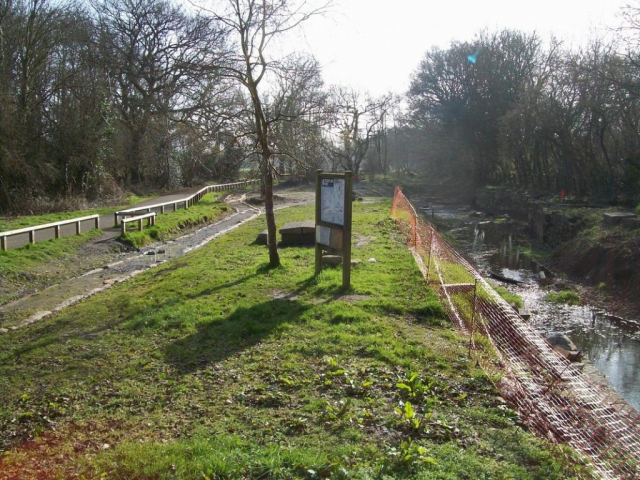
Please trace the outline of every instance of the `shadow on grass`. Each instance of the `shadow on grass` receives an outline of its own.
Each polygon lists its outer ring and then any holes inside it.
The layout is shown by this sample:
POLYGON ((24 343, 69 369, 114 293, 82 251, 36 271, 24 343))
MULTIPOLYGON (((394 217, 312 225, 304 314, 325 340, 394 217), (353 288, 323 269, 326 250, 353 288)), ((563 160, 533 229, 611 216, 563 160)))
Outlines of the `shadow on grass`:
POLYGON ((301 315, 311 307, 299 302, 281 299, 274 299, 248 308, 242 307, 238 308, 229 316, 221 320, 213 321, 200 327, 198 331, 164 347, 163 351, 166 361, 172 364, 182 373, 189 373, 222 361, 244 350, 252 347, 270 337, 284 324, 299 322, 301 315))

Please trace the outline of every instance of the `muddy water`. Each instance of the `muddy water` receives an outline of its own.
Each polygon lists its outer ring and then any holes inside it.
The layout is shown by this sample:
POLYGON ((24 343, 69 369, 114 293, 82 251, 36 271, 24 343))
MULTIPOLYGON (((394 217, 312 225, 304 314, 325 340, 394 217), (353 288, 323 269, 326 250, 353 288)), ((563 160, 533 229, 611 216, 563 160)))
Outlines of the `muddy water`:
MULTIPOLYGON (((541 285, 540 271, 548 278, 554 276, 552 272, 526 254, 528 241, 522 226, 506 218, 489 220, 482 217, 474 217, 468 209, 438 205, 428 205, 434 207, 436 220, 445 224, 454 238, 455 242, 487 278, 493 272, 522 283, 514 285, 492 280, 524 298, 525 307, 531 314, 531 322, 540 333, 547 337, 556 332, 566 334, 584 354, 587 362, 591 362, 618 394, 640 412, 640 326, 639 319, 622 320, 588 305, 578 306, 553 305, 543 299, 550 290, 572 288, 558 279, 552 280, 558 287, 541 285)), ((432 210, 423 207, 422 211, 430 216, 432 210)))

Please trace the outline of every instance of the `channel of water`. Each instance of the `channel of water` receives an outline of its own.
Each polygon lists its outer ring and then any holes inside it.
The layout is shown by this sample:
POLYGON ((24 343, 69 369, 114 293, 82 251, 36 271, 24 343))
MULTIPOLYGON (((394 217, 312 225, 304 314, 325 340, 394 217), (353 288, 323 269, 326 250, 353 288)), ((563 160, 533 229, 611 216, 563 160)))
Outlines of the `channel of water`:
POLYGON ((431 205, 423 210, 428 217, 434 207, 436 218, 445 224, 455 243, 477 267, 485 277, 490 277, 492 272, 522 283, 515 285, 493 280, 523 298, 526 310, 530 312, 532 325, 545 337, 558 333, 568 336, 583 354, 587 364, 591 363, 617 393, 640 412, 640 324, 639 319, 621 319, 589 305, 587 300, 582 306, 554 305, 543 298, 552 290, 571 288, 571 283, 557 279, 548 279, 554 275, 526 253, 528 240, 522 226, 506 218, 488 220, 474 215, 468 208, 445 205, 431 205), (541 270, 551 284, 541 285, 541 270))

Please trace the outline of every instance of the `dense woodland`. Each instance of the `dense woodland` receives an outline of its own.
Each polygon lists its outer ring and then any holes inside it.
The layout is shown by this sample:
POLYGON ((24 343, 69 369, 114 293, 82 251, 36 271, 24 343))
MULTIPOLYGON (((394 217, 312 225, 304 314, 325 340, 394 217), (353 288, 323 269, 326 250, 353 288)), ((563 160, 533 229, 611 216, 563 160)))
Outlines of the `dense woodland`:
POLYGON ((289 1, 221 0, 199 8, 162 0, 94 0, 86 3, 61 0, 0 0, 0 213, 26 213, 47 208, 58 198, 103 199, 135 187, 167 189, 246 176, 311 178, 315 169, 349 169, 360 175, 428 173, 431 177, 463 179, 470 185, 504 185, 534 190, 591 196, 631 204, 640 200, 640 87, 639 10, 627 7, 613 43, 595 39, 582 49, 569 49, 558 41, 516 31, 482 32, 473 41, 452 43, 448 49, 430 48, 415 72, 404 101, 390 94, 376 98, 347 87, 325 85, 317 60, 303 53, 274 58, 270 43, 314 15, 327 13, 325 9, 302 11, 289 1))

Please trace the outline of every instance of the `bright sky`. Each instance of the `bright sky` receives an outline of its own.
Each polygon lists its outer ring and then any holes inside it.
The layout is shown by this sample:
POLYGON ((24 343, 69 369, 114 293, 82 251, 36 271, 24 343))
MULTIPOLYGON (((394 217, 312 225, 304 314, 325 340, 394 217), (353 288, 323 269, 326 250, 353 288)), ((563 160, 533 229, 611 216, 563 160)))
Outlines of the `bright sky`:
MULTIPOLYGON (((508 28, 529 32, 537 31, 545 41, 553 34, 574 46, 584 44, 593 32, 606 32, 607 28, 619 25, 622 20, 618 17, 621 8, 632 0, 368 0, 334 0, 334 6, 328 14, 308 21, 296 35, 295 48, 313 53, 323 66, 323 75, 326 83, 349 85, 380 95, 389 91, 403 93, 407 90, 412 72, 416 69, 425 52, 435 45, 446 48, 452 40, 473 40, 475 34, 486 27, 491 31, 508 28)), ((313 0, 317 5, 322 0, 313 0)))

